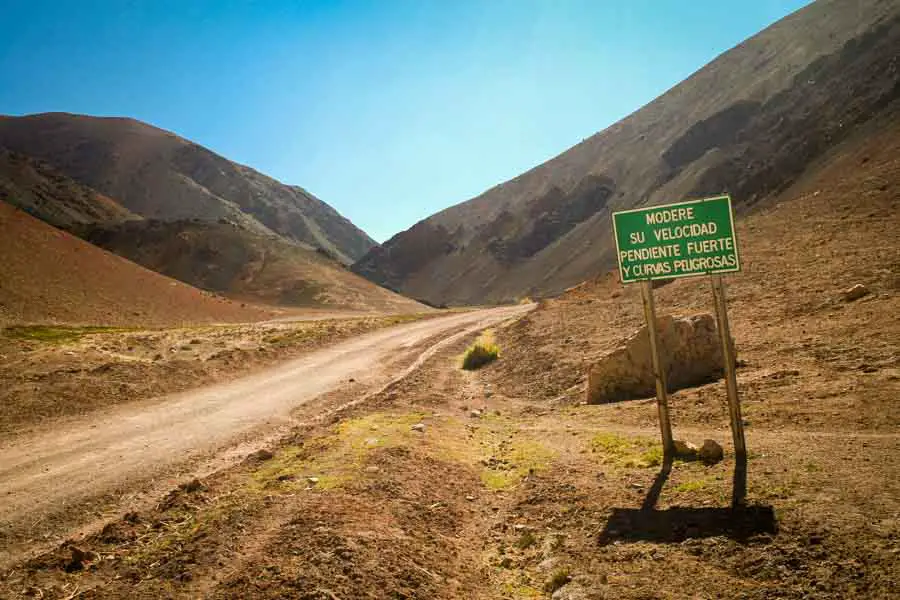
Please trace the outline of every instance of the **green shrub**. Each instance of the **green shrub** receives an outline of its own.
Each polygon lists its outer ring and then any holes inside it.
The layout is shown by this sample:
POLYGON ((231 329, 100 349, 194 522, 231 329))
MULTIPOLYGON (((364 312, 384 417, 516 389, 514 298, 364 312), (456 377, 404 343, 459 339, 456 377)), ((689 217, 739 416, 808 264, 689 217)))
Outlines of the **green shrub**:
POLYGON ((496 344, 479 341, 468 348, 464 354, 462 368, 468 370, 474 370, 492 362, 499 357, 499 349, 496 344))

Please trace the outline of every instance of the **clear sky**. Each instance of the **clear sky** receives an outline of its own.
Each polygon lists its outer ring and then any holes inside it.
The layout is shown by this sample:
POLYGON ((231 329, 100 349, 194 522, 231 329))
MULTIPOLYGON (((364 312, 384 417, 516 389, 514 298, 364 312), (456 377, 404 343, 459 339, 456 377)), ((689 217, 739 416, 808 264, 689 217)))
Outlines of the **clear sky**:
POLYGON ((544 161, 634 111, 730 47, 808 2, 801 0, 486 0, 256 1, 197 0, 95 1, 0 0, 0 114, 58 111, 133 117, 172 131, 285 182, 303 186, 339 210, 380 242, 444 207, 466 200, 544 161))

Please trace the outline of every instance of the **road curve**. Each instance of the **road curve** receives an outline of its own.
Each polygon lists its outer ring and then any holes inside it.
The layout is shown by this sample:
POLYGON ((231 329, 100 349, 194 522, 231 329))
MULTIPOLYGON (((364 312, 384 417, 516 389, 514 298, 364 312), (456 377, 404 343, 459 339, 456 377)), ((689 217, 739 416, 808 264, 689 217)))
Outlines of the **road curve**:
POLYGON ((264 431, 266 424, 285 422, 291 410, 330 390, 353 376, 363 382, 373 370, 380 369, 382 360, 434 336, 450 337, 488 327, 529 310, 531 306, 514 306, 459 313, 375 331, 328 347, 246 378, 160 398, 154 402, 115 408, 67 425, 0 446, 0 522, 9 523, 112 489, 125 487, 128 482, 203 453, 226 449, 244 434, 264 431))

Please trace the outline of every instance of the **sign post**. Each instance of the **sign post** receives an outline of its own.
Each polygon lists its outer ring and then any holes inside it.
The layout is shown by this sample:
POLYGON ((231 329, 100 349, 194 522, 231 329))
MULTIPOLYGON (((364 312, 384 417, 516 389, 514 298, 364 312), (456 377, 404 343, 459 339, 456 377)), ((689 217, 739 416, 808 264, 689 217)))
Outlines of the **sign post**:
POLYGON ((668 398, 666 368, 659 351, 659 341, 652 286, 649 281, 643 281, 641 285, 642 296, 645 318, 647 323, 653 371, 657 396, 657 405, 661 431, 662 443, 665 456, 670 456, 674 454, 674 442, 672 434, 671 423, 668 411, 668 398))
POLYGON ((724 283, 719 275, 711 275, 717 322, 722 348, 725 366, 726 384, 730 418, 736 457, 746 457, 746 449, 741 411, 738 395, 735 368, 736 359, 732 343, 728 318, 724 283))
POLYGON ((723 196, 616 212, 612 215, 620 278, 624 284, 641 282, 645 318, 647 323, 657 396, 661 433, 665 455, 669 458, 675 453, 668 410, 668 394, 665 367, 660 351, 651 280, 706 275, 711 277, 715 308, 725 370, 730 419, 736 456, 740 459, 747 456, 735 372, 735 357, 728 320, 724 285, 721 278, 722 273, 736 272, 740 269, 730 196, 723 196))

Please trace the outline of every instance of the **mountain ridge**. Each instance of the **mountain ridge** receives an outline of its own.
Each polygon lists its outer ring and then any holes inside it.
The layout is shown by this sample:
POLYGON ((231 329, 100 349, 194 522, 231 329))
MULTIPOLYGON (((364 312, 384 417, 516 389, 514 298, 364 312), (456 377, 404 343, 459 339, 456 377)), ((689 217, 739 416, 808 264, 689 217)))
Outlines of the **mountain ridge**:
POLYGON ((809 162, 845 137, 853 127, 892 107, 898 95, 896 47, 900 46, 900 6, 884 0, 847 1, 819 0, 769 27, 726 52, 639 110, 546 162, 467 201, 438 212, 372 250, 352 267, 356 272, 406 294, 433 302, 457 304, 512 301, 524 296, 555 294, 614 265, 609 216, 612 211, 731 191, 741 211, 788 184, 809 162))
POLYGON ((46 162, 72 179, 115 199, 127 209, 144 217, 171 220, 198 218, 205 221, 230 220, 259 233, 273 232, 293 241, 325 249, 349 265, 377 243, 331 207, 303 188, 284 184, 248 166, 239 164, 174 133, 129 117, 98 117, 57 112, 20 116, 0 116, 0 146, 46 162))

